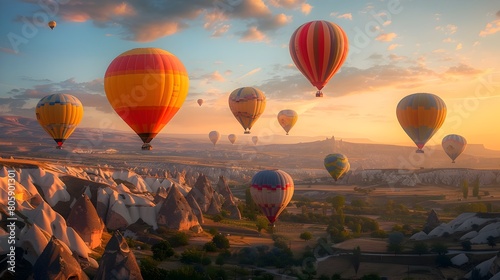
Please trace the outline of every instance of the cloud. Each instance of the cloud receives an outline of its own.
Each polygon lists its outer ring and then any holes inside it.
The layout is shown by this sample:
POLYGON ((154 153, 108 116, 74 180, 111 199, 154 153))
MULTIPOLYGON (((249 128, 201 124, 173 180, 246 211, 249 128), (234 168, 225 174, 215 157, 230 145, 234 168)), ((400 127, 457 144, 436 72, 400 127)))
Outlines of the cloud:
POLYGON ((301 11, 304 15, 308 15, 312 10, 313 6, 309 5, 311 4, 305 3, 303 4, 302 4, 300 9, 301 11))
MULTIPOLYGON (((281 14, 275 14, 268 6, 267 2, 260 0, 247 0, 231 1, 209 0, 171 1, 152 0, 148 1, 116 0, 88 0, 84 1, 68 1, 63 5, 58 6, 58 15, 63 21, 82 22, 90 21, 96 26, 102 28, 114 26, 122 30, 116 33, 123 39, 140 42, 150 42, 163 37, 172 35, 201 23, 215 37, 222 36, 228 32, 230 24, 225 21, 232 20, 244 22, 252 26, 258 26, 259 31, 264 33, 281 27, 290 22, 290 18, 281 14)), ((308 6, 304 0, 273 0, 269 5, 274 4, 289 9, 301 9, 308 6)), ((39 7, 39 0, 23 0, 29 4, 39 7)), ((24 14, 17 17, 22 18, 24 14)))
POLYGON ((0 47, 0 51, 7 53, 13 54, 17 54, 17 53, 14 49, 2 47, 0 47))
POLYGON ((336 17, 339 18, 345 19, 352 20, 352 15, 351 13, 347 13, 343 14, 340 15, 336 13, 332 13, 331 15, 336 17))
MULTIPOLYGON (((500 19, 497 19, 493 21, 489 23, 488 23, 484 29, 480 31, 479 36, 484 37, 494 34, 500 31, 500 19)), ((497 17, 500 12, 500 10, 498 13, 497 11, 497 17)))
POLYGON ((448 35, 455 34, 458 29, 457 25, 449 24, 445 26, 439 26, 435 27, 435 30, 441 31, 448 35))
POLYGON ((456 41, 454 40, 449 37, 445 39, 443 39, 443 42, 447 43, 451 43, 456 41))
POLYGON ((256 68, 237 78, 237 80, 240 80, 244 78, 248 77, 255 74, 256 73, 262 70, 262 68, 256 68))
POLYGON ((391 41, 398 36, 397 35, 397 34, 393 32, 391 33, 385 33, 381 34, 378 36, 376 38, 377 41, 382 41, 387 42, 391 41))
MULTIPOLYGON (((214 72, 200 76, 202 77, 199 78, 207 80, 207 83, 211 83, 211 81, 213 81, 224 82, 225 80, 224 76, 219 73, 218 71, 214 71, 214 72)), ((192 78, 195 79, 197 78, 192 78)))
POLYGON ((463 45, 462 47, 462 43, 458 43, 456 47, 456 50, 458 50, 462 49, 463 45))
POLYGON ((393 50, 397 48, 398 47, 403 46, 399 44, 392 44, 388 46, 387 50, 393 50))
POLYGON ((474 76, 483 73, 483 71, 474 68, 468 65, 461 63, 460 64, 448 68, 448 70, 444 73, 445 75, 464 76, 474 76))
POLYGON ((240 41, 246 42, 253 41, 258 41, 256 42, 264 41, 267 39, 265 34, 261 31, 255 26, 250 26, 246 31, 238 33, 241 37, 240 41))

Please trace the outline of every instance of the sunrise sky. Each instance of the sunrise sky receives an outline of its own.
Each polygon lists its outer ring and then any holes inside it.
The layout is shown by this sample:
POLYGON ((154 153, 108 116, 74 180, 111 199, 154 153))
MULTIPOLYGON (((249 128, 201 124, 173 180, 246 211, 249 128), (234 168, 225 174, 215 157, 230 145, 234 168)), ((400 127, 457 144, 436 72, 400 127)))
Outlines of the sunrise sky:
POLYGON ((160 134, 206 134, 215 129, 223 135, 234 133, 242 136, 243 130, 228 108, 228 96, 234 89, 245 86, 257 87, 267 95, 267 106, 264 114, 252 128, 252 135, 284 134, 275 117, 281 109, 293 109, 299 113, 299 120, 289 135, 302 136, 335 136, 341 138, 366 138, 380 143, 414 145, 398 123, 395 112, 397 103, 405 96, 417 92, 429 92, 440 96, 448 107, 448 116, 442 127, 429 143, 437 145, 446 134, 461 134, 471 143, 483 144, 488 148, 500 150, 500 130, 497 125, 500 115, 500 7, 497 1, 446 0, 442 1, 390 0, 381 1, 235 0, 144 1, 92 0, 26 0, 22 1, 1 1, 0 9, 0 114, 34 117, 34 106, 45 95, 61 92, 73 94, 81 100, 86 110, 81 127, 129 129, 111 108, 104 93, 103 78, 109 63, 122 52, 139 47, 158 47, 173 53, 184 63, 190 78, 189 94, 182 108, 160 134), (302 24, 314 20, 329 20, 341 26, 349 38, 349 56, 341 69, 323 90, 324 98, 315 98, 316 90, 296 68, 289 54, 288 45, 291 34, 302 24), (52 31, 46 26, 49 20, 57 20, 57 27, 52 31), (195 101, 201 97, 205 103, 200 107, 195 101))

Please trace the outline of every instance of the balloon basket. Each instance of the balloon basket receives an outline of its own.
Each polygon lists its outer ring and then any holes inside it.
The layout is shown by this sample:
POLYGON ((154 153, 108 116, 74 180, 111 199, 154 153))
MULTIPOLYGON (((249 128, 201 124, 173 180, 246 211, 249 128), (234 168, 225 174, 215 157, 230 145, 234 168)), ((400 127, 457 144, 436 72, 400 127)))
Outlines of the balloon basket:
POLYGON ((416 153, 424 153, 424 151, 420 149, 416 150, 416 153))
POLYGON ((56 150, 57 149, 61 150, 62 148, 62 146, 56 146, 56 150))
POLYGON ((152 145, 148 143, 146 143, 142 145, 141 149, 144 150, 152 150, 152 145))
POLYGON ((323 97, 323 93, 321 91, 317 91, 316 93, 316 97, 323 97))

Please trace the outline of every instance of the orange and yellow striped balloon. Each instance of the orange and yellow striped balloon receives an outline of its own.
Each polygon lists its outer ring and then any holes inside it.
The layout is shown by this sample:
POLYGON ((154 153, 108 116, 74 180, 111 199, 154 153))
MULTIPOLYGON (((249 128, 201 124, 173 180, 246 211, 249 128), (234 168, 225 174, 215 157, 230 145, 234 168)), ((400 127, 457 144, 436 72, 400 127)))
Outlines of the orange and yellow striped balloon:
POLYGON ((321 98, 322 94, 321 90, 341 67, 348 55, 348 37, 339 25, 330 22, 321 20, 304 23, 292 35, 289 44, 289 48, 290 54, 296 66, 309 81, 314 86, 318 89, 316 96, 321 98))
POLYGON ((228 100, 230 109, 235 117, 245 130, 244 133, 249 134, 251 129, 253 125, 263 113, 265 109, 266 103, 266 96, 259 90, 255 88, 251 87, 243 87, 235 90, 231 93, 228 100))
POLYGON ((54 139, 57 144, 57 148, 61 149, 64 142, 68 139, 82 119, 83 115, 83 107, 81 102, 75 96, 68 94, 54 94, 43 97, 36 106, 36 117, 39 123, 46 132, 54 139))
POLYGON ((286 132, 287 136, 291 128, 295 125, 296 121, 297 123, 298 115, 294 110, 286 109, 287 110, 282 110, 278 113, 277 117, 278 121, 283 128, 286 132))
POLYGON ((136 132, 145 144, 142 149, 156 136, 178 111, 184 102, 188 94, 189 82, 188 74, 182 62, 175 56, 169 52, 158 48, 136 48, 121 54, 112 61, 105 74, 104 84, 106 95, 110 103, 119 116, 136 132))
POLYGON ((404 97, 397 105, 396 113, 399 123, 407 134, 414 142, 418 148, 416 152, 419 153, 423 153, 423 147, 438 130, 444 122, 446 117, 447 111, 446 105, 442 99, 436 95, 429 93, 416 93, 404 97))

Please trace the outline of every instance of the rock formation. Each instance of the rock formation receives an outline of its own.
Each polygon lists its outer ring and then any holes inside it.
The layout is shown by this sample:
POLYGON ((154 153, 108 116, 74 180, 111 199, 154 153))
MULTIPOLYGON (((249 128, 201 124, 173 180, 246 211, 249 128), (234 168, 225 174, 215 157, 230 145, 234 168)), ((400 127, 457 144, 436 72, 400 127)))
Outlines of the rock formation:
POLYGON ((178 189, 177 185, 173 185, 169 190, 168 194, 165 200, 161 206, 157 216, 157 225, 163 225, 170 229, 179 230, 192 230, 196 232, 200 232, 201 228, 197 218, 186 199, 178 189))
POLYGON ((104 229, 104 225, 101 219, 100 219, 94 206, 87 195, 83 194, 76 202, 71 209, 71 211, 67 219, 67 225, 73 228, 80 236, 88 247, 91 249, 95 248, 101 245, 101 237, 104 229))
POLYGON ((204 222, 204 219, 202 211, 200 207, 196 201, 193 196, 186 196, 186 199, 196 217, 198 218, 198 222, 201 224, 205 223, 204 222))
POLYGON ((87 280, 89 279, 82 269, 80 265, 73 255, 68 247, 62 242, 53 236, 35 263, 33 269, 33 275, 35 280, 55 280, 64 279, 87 280))
POLYGON ((227 211, 230 213, 229 216, 232 219, 241 219, 241 214, 237 206, 236 200, 233 195, 224 177, 225 176, 219 176, 219 180, 217 184, 217 190, 220 195, 222 195, 223 199, 222 209, 227 211))
POLYGON ((115 231, 105 248, 105 250, 99 263, 99 268, 93 280, 119 280, 123 279, 138 280, 143 280, 138 264, 134 255, 123 236, 119 231, 115 231))
POLYGON ((215 192, 208 179, 204 174, 200 174, 194 186, 191 190, 186 196, 193 196, 203 212, 203 213, 207 213, 208 209, 210 208, 212 213, 215 212, 219 213, 222 207, 222 203, 218 193, 215 192), (214 211, 215 208, 218 211, 214 211))

